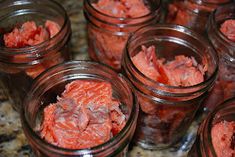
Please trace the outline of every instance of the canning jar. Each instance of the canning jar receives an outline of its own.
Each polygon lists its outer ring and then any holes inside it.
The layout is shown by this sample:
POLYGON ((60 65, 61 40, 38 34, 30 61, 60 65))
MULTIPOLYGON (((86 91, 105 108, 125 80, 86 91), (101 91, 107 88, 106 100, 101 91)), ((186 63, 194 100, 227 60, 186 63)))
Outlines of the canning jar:
MULTIPOLYGON (((151 149, 160 149, 169 147, 180 141, 181 137, 183 136, 194 119, 195 115, 208 91, 213 85, 217 75, 218 65, 218 57, 207 41, 201 36, 182 26, 176 25, 153 25, 137 30, 128 40, 125 50, 122 63, 122 68, 124 72, 134 85, 136 90, 140 106, 140 113, 137 126, 135 139, 137 143, 144 148, 151 149), (188 86, 178 86, 166 84, 163 80, 166 76, 170 79, 167 74, 165 66, 169 63, 170 65, 174 59, 187 58, 188 61, 182 61, 177 63, 175 72, 179 70, 176 69, 193 58, 193 62, 188 69, 192 69, 192 65, 199 65, 207 69, 204 74, 201 83, 188 86), (156 47, 155 55, 142 56, 134 63, 134 57, 143 52, 143 47, 147 47, 152 45, 156 47), (162 74, 162 79, 155 80, 145 75, 145 72, 155 75, 156 73, 150 72, 155 65, 159 71, 157 72, 162 73, 165 69, 165 74, 162 74), (146 60, 153 60, 157 58, 157 66, 155 60, 149 63, 149 66, 154 65, 151 67, 140 70, 136 63, 140 64, 142 68, 146 66, 144 59, 148 57, 150 58, 146 60)), ((170 78, 177 74, 178 73, 171 73, 170 78)), ((148 48, 146 52, 151 51, 148 48)))
POLYGON ((116 1, 112 0, 108 1, 100 0, 84 0, 84 14, 87 21, 88 50, 89 55, 92 60, 101 62, 110 66, 117 70, 120 70, 121 65, 120 63, 124 48, 128 37, 130 33, 143 26, 156 23, 159 21, 161 13, 161 0, 148 0, 126 1, 128 0, 120 1, 121 0, 116 1))
POLYGON ((69 43, 71 31, 70 21, 63 7, 56 2, 49 0, 42 0, 38 1, 34 0, 7 0, 0 3, 0 32, 1 36, 0 55, 0 83, 1 87, 12 102, 14 108, 18 111, 21 107, 23 98, 28 91, 33 79, 43 71, 51 66, 65 61, 70 59, 69 48, 69 43))
MULTIPOLYGON (((21 115, 22 123, 24 132, 32 148, 37 156, 57 156, 55 157, 64 156, 96 156, 100 157, 109 156, 125 156, 127 152, 129 142, 130 142, 135 130, 139 108, 135 94, 131 85, 123 75, 115 72, 106 66, 94 62, 84 61, 71 61, 56 66, 46 71, 35 80, 24 104, 24 111, 21 115), (94 147, 85 149, 73 149, 61 148, 47 142, 41 138, 38 125, 40 125, 41 119, 40 119, 43 115, 43 109, 47 107, 51 103, 55 103, 58 96, 62 97, 61 94, 64 90, 66 84, 79 80, 82 81, 102 81, 110 83, 112 88, 112 96, 121 103, 120 107, 121 111, 125 116, 126 124, 121 131, 109 140, 104 143, 94 147)), ((102 99, 96 101, 102 101, 103 97, 99 97, 102 99)), ((100 118, 105 116, 100 115, 100 118)), ((89 94, 88 90, 86 94, 89 94)), ((99 93, 100 90, 96 91, 99 93)))
POLYGON ((220 105, 215 108, 208 116, 200 126, 196 140, 193 146, 188 155, 188 157, 230 157, 234 155, 234 135, 235 129, 234 131, 235 121, 235 99, 234 97, 231 99, 227 100, 220 105), (232 134, 232 136, 228 137, 228 136, 232 134), (232 126, 233 124, 233 129, 231 128, 232 126), (219 154, 221 153, 226 153, 224 154, 219 154), (229 131, 233 130, 233 132, 229 131))
MULTIPOLYGON (((208 110, 213 110, 214 107, 222 102, 227 99, 235 96, 235 38, 234 40, 230 40, 229 38, 225 36, 224 32, 222 32, 222 27, 225 27, 226 30, 231 31, 231 34, 232 33, 235 27, 231 27, 230 29, 228 25, 232 19, 234 24, 235 22, 235 3, 232 4, 230 4, 222 6, 216 9, 211 15, 208 22, 207 34, 210 41, 219 55, 219 76, 213 89, 210 96, 205 103, 207 111, 208 110), (225 24, 226 20, 229 23, 226 23, 225 24), (221 25, 226 24, 223 26, 221 25)), ((235 32, 234 31, 233 36, 235 36, 235 32)))
POLYGON ((186 26, 192 29, 201 33, 201 34, 205 34, 206 30, 206 26, 210 13, 219 6, 229 3, 232 0, 174 0, 173 2, 169 4, 168 9, 168 14, 166 19, 166 23, 178 24, 181 25, 186 26))

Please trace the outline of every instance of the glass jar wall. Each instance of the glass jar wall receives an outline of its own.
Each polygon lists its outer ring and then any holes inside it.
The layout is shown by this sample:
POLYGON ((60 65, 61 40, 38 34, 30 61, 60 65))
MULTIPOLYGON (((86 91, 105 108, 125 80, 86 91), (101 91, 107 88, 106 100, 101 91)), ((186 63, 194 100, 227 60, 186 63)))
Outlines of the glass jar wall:
POLYGON ((108 65, 112 67, 117 70, 120 70, 121 65, 120 63, 124 48, 129 35, 137 29, 144 26, 151 24, 157 23, 160 19, 161 13, 161 0, 140 0, 127 2, 123 1, 116 1, 112 2, 101 0, 84 0, 84 14, 87 21, 88 50, 89 55, 91 59, 108 65))
POLYGON ((206 26, 210 13, 219 6, 226 4, 231 2, 231 0, 175 0, 169 4, 168 9, 168 14, 165 22, 168 23, 177 24, 185 26, 190 28, 204 35, 206 32, 206 26))

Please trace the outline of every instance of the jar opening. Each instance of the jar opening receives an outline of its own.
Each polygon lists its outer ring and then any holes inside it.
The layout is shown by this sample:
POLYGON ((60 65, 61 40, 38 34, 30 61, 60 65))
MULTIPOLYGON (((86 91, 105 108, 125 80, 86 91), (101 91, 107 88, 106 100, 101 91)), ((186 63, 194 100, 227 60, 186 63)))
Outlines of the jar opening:
POLYGON ((18 1, 14 2, 10 1, 6 1, 4 6, 3 4, 0 14, 0 18, 2 22, 0 22, 0 28, 6 31, 1 31, 1 41, 2 43, 0 47, 1 54, 7 56, 12 56, 22 54, 27 54, 32 56, 30 57, 34 57, 38 55, 46 52, 45 49, 51 49, 55 44, 59 43, 65 38, 67 38, 65 33, 69 29, 68 26, 69 20, 66 13, 65 9, 57 2, 52 0, 51 2, 45 1, 36 2, 32 1, 24 1, 26 2, 18 1), (60 26, 59 32, 50 38, 45 40, 38 44, 32 46, 28 46, 20 48, 14 48, 6 47, 3 43, 3 34, 7 33, 13 30, 14 27, 28 21, 35 21, 38 26, 43 25, 47 20, 51 20, 56 23, 60 26))
POLYGON ((210 44, 200 36, 184 27, 175 25, 159 25, 157 26, 152 26, 147 28, 143 28, 138 30, 132 35, 129 38, 125 52, 130 63, 133 71, 135 71, 138 75, 136 79, 138 79, 146 85, 146 84, 155 88, 156 86, 161 89, 168 88, 172 90, 180 90, 184 89, 186 90, 195 89, 199 90, 204 85, 210 83, 212 79, 216 76, 218 68, 218 57, 212 48, 207 44, 210 44), (199 64, 207 64, 208 68, 209 68, 204 81, 198 84, 190 86, 173 86, 158 82, 147 77, 136 67, 131 58, 141 51, 141 45, 145 45, 147 47, 155 44, 156 49, 157 57, 166 59, 166 61, 174 59, 175 56, 180 55, 193 56, 198 63, 199 64))

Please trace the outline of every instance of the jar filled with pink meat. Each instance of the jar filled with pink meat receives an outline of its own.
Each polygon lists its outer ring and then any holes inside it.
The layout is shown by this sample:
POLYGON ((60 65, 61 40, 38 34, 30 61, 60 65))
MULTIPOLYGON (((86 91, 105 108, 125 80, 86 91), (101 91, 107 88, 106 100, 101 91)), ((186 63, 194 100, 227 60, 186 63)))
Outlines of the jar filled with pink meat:
POLYGON ((231 99, 227 100, 220 105, 215 108, 204 121, 199 128, 197 138, 193 146, 188 155, 188 157, 234 157, 235 155, 235 96, 231 99))
POLYGON ((38 76, 43 71, 52 66, 70 59, 69 48, 69 43, 71 32, 70 22, 66 13, 66 12, 62 6, 56 2, 53 1, 43 0, 38 1, 32 0, 23 1, 8 0, 1 2, 0 9, 0 86, 5 94, 12 102, 14 108, 18 111, 21 110, 22 102, 34 78, 38 76))
POLYGON ((129 39, 126 46, 122 63, 122 69, 125 74, 131 81, 135 87, 140 105, 140 112, 135 137, 134 139, 137 144, 146 149, 162 149, 170 147, 179 142, 184 135, 194 119, 196 113, 200 107, 202 102, 214 84, 218 70, 218 57, 217 55, 206 39, 185 27, 177 25, 159 25, 161 24, 142 28, 136 31, 129 39))
POLYGON ((138 28, 151 24, 157 23, 160 19, 161 11, 161 0, 84 0, 84 14, 87 21, 88 50, 89 55, 91 59, 96 61, 101 62, 110 66, 119 72, 121 65, 121 59, 126 42, 130 33, 134 32, 138 28))
POLYGON ((131 83, 121 74, 117 73, 110 68, 104 65, 98 63, 86 61, 72 61, 63 63, 51 68, 37 78, 33 84, 24 103, 24 109, 21 114, 22 123, 24 132, 34 153, 38 157, 63 157, 86 156, 103 157, 110 156, 125 157, 128 149, 128 146, 133 136, 136 126, 139 109, 138 101, 131 83))
POLYGON ((190 28, 201 33, 201 34, 205 34, 206 32, 206 26, 210 13, 214 11, 213 10, 222 5, 230 3, 233 0, 173 0, 168 6, 168 11, 167 16, 165 21, 166 23, 177 24, 189 27, 190 28))
POLYGON ((211 15, 209 20, 208 25, 207 31, 209 39, 213 45, 219 56, 219 74, 215 86, 212 91, 210 95, 210 96, 205 103, 206 107, 205 109, 210 110, 208 111, 213 110, 214 107, 220 103, 227 99, 235 96, 235 3, 227 5, 223 6, 222 6, 215 10, 211 15))

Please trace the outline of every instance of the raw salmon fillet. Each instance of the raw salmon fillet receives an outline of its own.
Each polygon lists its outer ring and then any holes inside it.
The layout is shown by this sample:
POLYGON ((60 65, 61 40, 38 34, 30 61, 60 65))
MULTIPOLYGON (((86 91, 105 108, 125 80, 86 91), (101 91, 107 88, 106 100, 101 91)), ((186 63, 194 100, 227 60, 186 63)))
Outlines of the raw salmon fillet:
POLYGON ((4 42, 6 47, 13 48, 22 48, 24 47, 36 45, 41 43, 47 40, 52 37, 59 32, 60 28, 60 26, 54 22, 49 20, 47 20, 45 24, 45 26, 37 26, 35 22, 33 21, 24 22, 20 28, 17 28, 17 27, 12 30, 12 32, 4 34, 4 42))
POLYGON ((150 13, 149 9, 145 6, 143 1, 141 0, 100 0, 96 3, 93 3, 93 5, 96 9, 105 14, 110 16, 117 17, 129 18, 140 17, 150 13))
MULTIPOLYGON (((37 45, 55 36, 60 30, 60 26, 56 23, 52 21, 48 20, 47 19, 44 26, 37 26, 35 22, 34 21, 30 21, 23 23, 21 27, 17 27, 12 30, 12 32, 4 34, 4 42, 6 47, 11 48, 23 48, 25 47, 37 45)), ((46 61, 40 64, 35 65, 31 68, 26 69, 27 76, 28 75, 33 78, 34 78, 51 66, 57 64, 57 62, 50 60, 51 61, 46 61)), ((23 55, 18 55, 12 58, 13 62, 27 62, 27 55, 25 54, 21 54, 23 55)))
POLYGON ((235 19, 231 19, 227 20, 221 25, 220 30, 227 38, 234 42, 235 42, 235 19))
POLYGON ((190 17, 190 16, 187 12, 183 7, 184 5, 183 1, 178 1, 175 3, 169 4, 168 8, 168 12, 166 22, 169 23, 177 24, 185 26, 188 26, 191 20, 192 21, 193 21, 193 17, 190 17))
POLYGON ((141 72, 146 76, 158 82, 173 86, 192 86, 200 83, 204 81, 204 74, 207 70, 206 67, 202 67, 201 65, 197 63, 194 57, 187 57, 183 55, 181 55, 175 56, 175 59, 171 61, 166 61, 164 58, 160 59, 157 58, 156 53, 155 47, 153 46, 148 47, 142 46, 142 50, 132 58, 132 61, 139 71, 141 72))
POLYGON ((218 157, 234 157, 235 155, 235 122, 231 121, 232 122, 223 121, 219 123, 218 123, 213 126, 211 131, 212 143, 215 151, 218 157))
POLYGON ((126 122, 126 118, 119 107, 120 102, 112 97, 112 88, 110 83, 106 82, 87 80, 76 80, 66 85, 65 90, 59 98, 57 103, 48 105, 44 110, 44 119, 41 126, 41 137, 45 139, 48 142, 57 146, 70 149, 79 149, 90 148, 104 143, 117 134, 124 126, 126 122))

